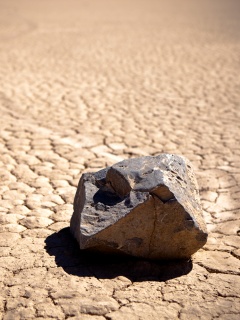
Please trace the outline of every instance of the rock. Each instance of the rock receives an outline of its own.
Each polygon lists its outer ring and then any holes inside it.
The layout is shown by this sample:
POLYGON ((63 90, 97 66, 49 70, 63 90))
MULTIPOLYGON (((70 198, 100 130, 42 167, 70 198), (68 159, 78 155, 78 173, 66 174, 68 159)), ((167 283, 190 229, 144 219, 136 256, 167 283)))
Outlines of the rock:
POLYGON ((74 211, 70 224, 71 232, 79 243, 81 249, 90 249, 105 252, 119 252, 135 256, 153 259, 169 259, 188 258, 205 244, 207 239, 206 228, 202 216, 197 183, 190 163, 185 157, 169 154, 163 154, 154 157, 149 156, 126 160, 94 173, 85 173, 81 177, 75 197, 74 204, 74 211))

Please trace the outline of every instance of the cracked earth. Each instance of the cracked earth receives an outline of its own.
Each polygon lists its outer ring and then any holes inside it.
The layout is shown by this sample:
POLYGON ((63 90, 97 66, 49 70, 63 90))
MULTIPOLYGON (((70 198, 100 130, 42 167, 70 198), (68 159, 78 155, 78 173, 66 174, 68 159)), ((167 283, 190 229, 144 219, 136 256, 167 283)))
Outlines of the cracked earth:
POLYGON ((98 320, 145 319, 239 319, 240 309, 240 223, 240 104, 240 10, 238 1, 182 1, 180 6, 177 0, 165 1, 144 0, 122 1, 98 0, 6 1, 0 0, 0 125, 0 191, 0 318, 5 319, 94 319, 98 320), (73 209, 72 205, 78 181, 83 172, 93 171, 127 158, 145 155, 156 155, 163 152, 181 154, 192 161, 199 184, 201 200, 209 234, 208 243, 188 261, 176 262, 160 262, 129 258, 111 258, 80 252, 77 244, 70 234, 69 223, 73 209))

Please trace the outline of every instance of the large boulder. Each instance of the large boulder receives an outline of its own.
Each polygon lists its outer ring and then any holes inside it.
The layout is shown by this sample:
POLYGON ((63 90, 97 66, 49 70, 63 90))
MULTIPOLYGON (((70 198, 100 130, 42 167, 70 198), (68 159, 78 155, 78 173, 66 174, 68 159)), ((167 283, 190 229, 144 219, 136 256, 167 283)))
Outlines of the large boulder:
POLYGON ((206 227, 202 217, 198 188, 192 167, 189 161, 185 157, 169 154, 162 154, 156 157, 149 156, 126 160, 94 173, 86 173, 81 176, 74 202, 74 211, 70 224, 71 232, 79 243, 81 249, 90 249, 105 252, 120 252, 135 256, 153 259, 171 259, 188 258, 205 244, 207 239, 206 227))

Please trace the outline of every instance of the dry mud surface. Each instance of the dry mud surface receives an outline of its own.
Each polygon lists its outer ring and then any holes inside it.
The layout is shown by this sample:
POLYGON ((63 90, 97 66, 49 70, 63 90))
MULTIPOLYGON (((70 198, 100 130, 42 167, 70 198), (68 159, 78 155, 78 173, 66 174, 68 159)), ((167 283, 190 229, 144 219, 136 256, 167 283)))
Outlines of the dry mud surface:
POLYGON ((4 319, 94 319, 98 320, 145 319, 239 319, 240 307, 239 295, 240 281, 240 225, 240 137, 240 14, 239 1, 168 1, 124 1, 96 0, 6 1, 0 0, 0 122, 1 126, 0 145, 0 200, 0 316, 4 319), (182 154, 193 162, 200 187, 200 193, 209 235, 208 244, 196 254, 191 261, 164 263, 133 259, 113 258, 87 254, 79 250, 69 231, 69 224, 76 187, 82 172, 94 171, 123 159, 144 155, 155 155, 162 152, 182 154))

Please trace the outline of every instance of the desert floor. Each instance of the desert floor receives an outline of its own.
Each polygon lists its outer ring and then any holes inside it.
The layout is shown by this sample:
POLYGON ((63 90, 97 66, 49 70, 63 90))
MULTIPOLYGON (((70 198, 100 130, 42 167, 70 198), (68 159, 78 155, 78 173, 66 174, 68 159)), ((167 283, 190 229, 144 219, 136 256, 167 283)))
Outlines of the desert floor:
POLYGON ((0 178, 0 246, 0 316, 4 319, 80 319, 84 320, 173 319, 214 319, 237 320, 240 313, 240 240, 240 61, 240 1, 217 1, 91 0, 52 0, 34 1, 0 0, 0 178), (93 171, 127 158, 145 155, 156 155, 163 152, 181 154, 192 160, 199 184, 201 200, 209 234, 208 244, 193 256, 192 261, 178 262, 161 262, 139 259, 106 257, 80 252, 69 230, 73 201, 79 179, 83 172, 93 171))

